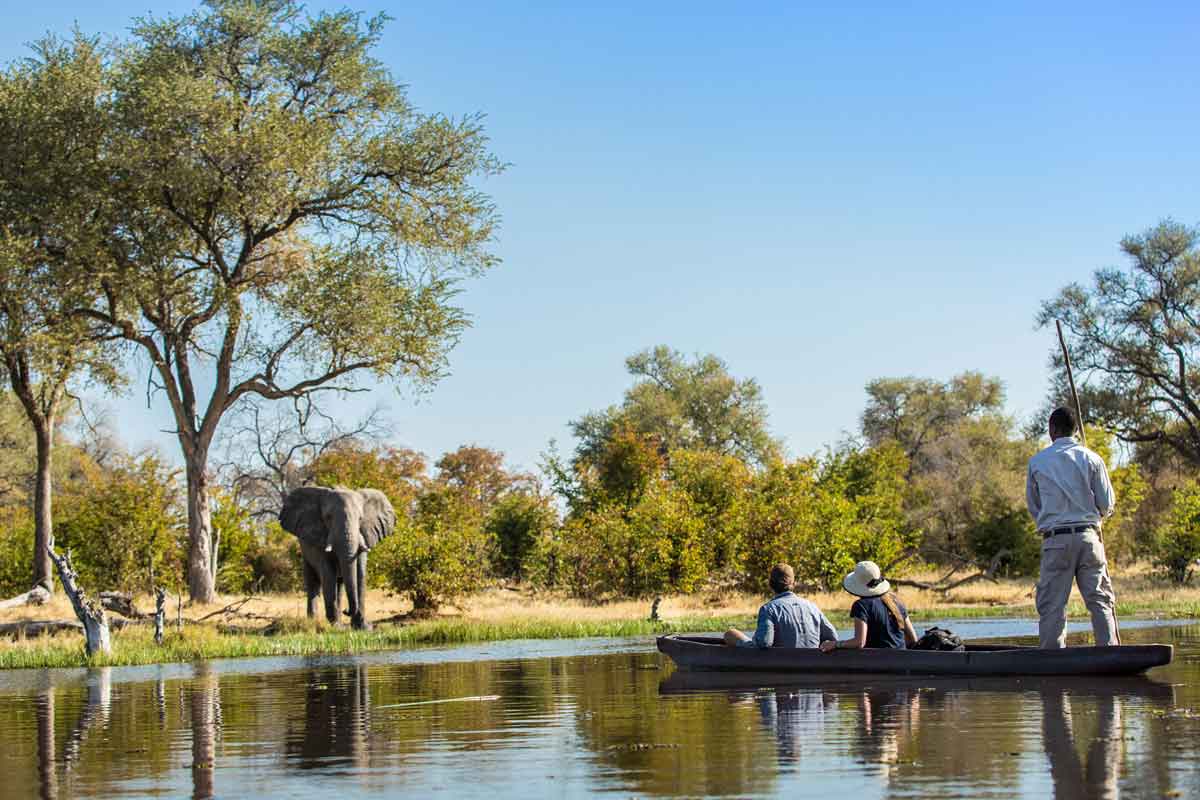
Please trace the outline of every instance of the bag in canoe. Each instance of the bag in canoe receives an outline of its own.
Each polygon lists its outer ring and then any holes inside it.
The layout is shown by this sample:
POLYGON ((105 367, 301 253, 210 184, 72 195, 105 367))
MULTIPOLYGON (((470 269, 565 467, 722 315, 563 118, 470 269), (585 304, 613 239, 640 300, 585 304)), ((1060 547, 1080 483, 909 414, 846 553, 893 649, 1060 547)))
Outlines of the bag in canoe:
POLYGON ((928 628, 911 649, 937 651, 963 651, 965 648, 961 638, 949 630, 936 627, 928 628))

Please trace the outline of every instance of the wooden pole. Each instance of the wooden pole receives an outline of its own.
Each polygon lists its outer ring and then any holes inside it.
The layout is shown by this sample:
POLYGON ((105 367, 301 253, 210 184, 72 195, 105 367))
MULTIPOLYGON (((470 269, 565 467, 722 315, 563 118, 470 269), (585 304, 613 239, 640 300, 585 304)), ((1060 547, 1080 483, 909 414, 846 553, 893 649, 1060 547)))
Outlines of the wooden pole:
POLYGON ((1066 345, 1061 323, 1056 318, 1056 327, 1067 373, 1073 404, 1075 408, 1081 443, 1086 447, 1086 433, 1080 403, 1077 392, 1068 350, 1066 345))

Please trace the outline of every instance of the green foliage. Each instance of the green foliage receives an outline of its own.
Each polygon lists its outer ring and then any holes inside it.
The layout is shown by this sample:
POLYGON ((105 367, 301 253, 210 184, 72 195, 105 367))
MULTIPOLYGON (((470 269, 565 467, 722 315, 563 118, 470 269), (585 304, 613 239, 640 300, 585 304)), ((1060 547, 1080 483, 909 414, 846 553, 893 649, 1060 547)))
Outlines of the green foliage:
POLYGON ((492 542, 477 509, 452 488, 444 487, 428 491, 418 499, 412 520, 402 518, 397 521, 397 530, 372 553, 374 563, 382 573, 391 589, 409 596, 416 610, 432 610, 478 588, 487 576, 492 542))
POLYGON ((666 591, 691 592, 706 577, 709 567, 709 550, 703 536, 704 526, 687 494, 662 478, 649 483, 636 503, 630 509, 612 502, 569 517, 562 528, 559 561, 560 578, 565 588, 579 595, 595 598, 614 596, 642 597, 666 591))
MULTIPOLYGON (((1158 443, 1172 448, 1194 468, 1200 463, 1200 350, 1200 327, 1195 322, 1200 316, 1200 229, 1168 220, 1120 241, 1120 248, 1128 260, 1128 269, 1105 268, 1095 271, 1090 287, 1073 282, 1043 304, 1037 317, 1039 325, 1052 327, 1058 319, 1066 330, 1085 415, 1129 443, 1158 443)), ((1052 393, 1055 403, 1068 396, 1060 354, 1054 354, 1057 381, 1052 393)))
POLYGON ((122 458, 110 469, 92 468, 85 487, 70 501, 56 527, 56 545, 60 551, 69 547, 84 586, 96 590, 151 591, 155 583, 178 589, 182 582, 184 560, 183 521, 179 511, 180 493, 175 472, 152 455, 137 458, 122 458))
POLYGON ((1040 566, 1041 548, 1041 538, 1037 533, 1032 519, 1024 507, 1019 508, 998 506, 991 515, 980 518, 967 532, 967 540, 973 555, 981 561, 989 561, 1002 550, 1010 550, 1011 554, 1003 560, 1003 571, 1012 577, 1037 575, 1040 566))
POLYGON ((781 445, 768 433, 767 414, 760 387, 753 379, 738 380, 731 376, 725 363, 714 355, 698 356, 691 362, 681 353, 662 345, 629 357, 625 367, 637 381, 626 393, 622 405, 586 415, 570 424, 579 441, 576 463, 597 464, 610 441, 619 431, 630 431, 655 440, 665 453, 679 449, 706 450, 734 456, 747 463, 759 465, 765 464, 778 456, 781 445))
POLYGON ((696 514, 705 526, 702 537, 706 544, 713 571, 736 569, 740 562, 742 543, 738 526, 732 521, 732 514, 738 500, 750 487, 754 474, 751 468, 735 456, 716 453, 711 451, 679 449, 671 452, 668 473, 675 485, 690 497, 696 514))
POLYGON ((34 523, 28 512, 22 509, 9 509, 0 515, 0 598, 6 598, 28 591, 31 587, 31 566, 30 557, 34 544, 34 523))
POLYGON ((218 591, 234 593, 249 593, 255 589, 254 559, 260 549, 259 537, 249 513, 245 508, 238 504, 232 495, 219 491, 210 495, 214 506, 211 515, 214 538, 219 537, 217 586, 218 591))
POLYGON ((551 535, 558 522, 556 511, 548 497, 532 492, 517 491, 508 493, 496 502, 485 522, 485 531, 496 545, 495 571, 500 575, 521 580, 529 577, 533 556, 539 545, 551 535))
POLYGON ((261 541, 251 556, 252 586, 257 586, 261 592, 290 592, 299 591, 303 588, 302 561, 298 540, 290 534, 282 530, 276 520, 265 526, 261 541))
POLYGON ((735 512, 744 545, 743 587, 754 592, 762 589, 771 565, 782 560, 793 565, 799 583, 834 589, 858 560, 870 559, 886 565, 914 538, 904 519, 901 488, 907 459, 896 449, 833 452, 825 460, 803 459, 790 463, 776 463, 757 476, 749 492, 744 495, 735 512))
POLYGON ((1158 531, 1154 557, 1155 563, 1168 578, 1179 585, 1189 581, 1200 557, 1200 482, 1193 482, 1175 490, 1170 514, 1167 522, 1158 531))

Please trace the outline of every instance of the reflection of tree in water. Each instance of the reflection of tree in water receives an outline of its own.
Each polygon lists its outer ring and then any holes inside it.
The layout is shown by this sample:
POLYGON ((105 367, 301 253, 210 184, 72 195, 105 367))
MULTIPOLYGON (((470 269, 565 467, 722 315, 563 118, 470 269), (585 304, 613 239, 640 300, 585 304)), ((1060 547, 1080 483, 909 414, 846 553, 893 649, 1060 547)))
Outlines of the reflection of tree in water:
POLYGON ((348 667, 314 669, 308 674, 304 694, 304 714, 301 730, 288 730, 286 750, 292 763, 302 769, 349 765, 367 767, 369 753, 370 703, 367 667, 360 664, 348 667))
POLYGON ((190 686, 189 708, 192 739, 191 753, 192 757, 193 799, 206 800, 214 796, 214 776, 216 756, 216 741, 221 728, 221 708, 218 676, 207 661, 196 664, 196 674, 190 686))
POLYGON ((822 739, 826 718, 826 713, 834 707, 833 697, 818 689, 807 688, 796 690, 783 689, 763 690, 756 697, 763 725, 776 736, 778 760, 781 766, 801 762, 804 743, 822 739))

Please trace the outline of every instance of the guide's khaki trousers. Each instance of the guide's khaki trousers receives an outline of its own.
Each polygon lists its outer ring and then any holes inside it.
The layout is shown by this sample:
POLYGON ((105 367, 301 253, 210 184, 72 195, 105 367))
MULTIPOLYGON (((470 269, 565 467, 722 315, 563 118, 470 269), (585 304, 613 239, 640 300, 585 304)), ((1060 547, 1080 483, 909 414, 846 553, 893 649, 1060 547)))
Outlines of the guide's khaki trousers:
POLYGON ((1114 615, 1115 597, 1107 570, 1104 547, 1095 529, 1083 533, 1061 534, 1043 539, 1040 572, 1036 595, 1036 605, 1039 615, 1040 647, 1045 648, 1065 648, 1066 606, 1073 582, 1076 582, 1091 616, 1096 646, 1106 646, 1118 644, 1114 615))

